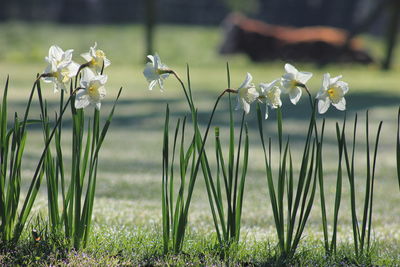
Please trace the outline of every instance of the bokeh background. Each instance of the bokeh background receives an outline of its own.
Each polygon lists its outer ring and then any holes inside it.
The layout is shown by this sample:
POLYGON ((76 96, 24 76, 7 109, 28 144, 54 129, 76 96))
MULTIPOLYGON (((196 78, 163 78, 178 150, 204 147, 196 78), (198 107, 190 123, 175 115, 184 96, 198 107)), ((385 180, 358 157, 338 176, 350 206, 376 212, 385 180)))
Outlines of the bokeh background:
MULTIPOLYGON (((0 23, 11 26, 12 36, 3 29, 3 43, 8 40, 14 44, 10 47, 16 46, 16 41, 23 41, 24 32, 20 32, 12 26, 16 23, 29 24, 30 31, 45 23, 65 26, 70 25, 113 25, 118 28, 133 24, 144 26, 143 31, 144 36, 135 42, 144 42, 146 48, 142 55, 160 49, 161 40, 157 40, 157 26, 166 25, 183 25, 213 28, 217 27, 230 12, 239 12, 259 20, 272 24, 298 27, 319 25, 335 27, 346 30, 351 34, 365 34, 383 42, 383 47, 377 51, 372 51, 372 55, 376 62, 385 64, 385 68, 390 68, 393 62, 387 62, 394 58, 393 48, 395 47, 399 16, 399 1, 391 0, 376 1, 372 0, 340 0, 336 1, 318 0, 267 0, 251 0, 247 1, 233 0, 204 0, 192 2, 176 0, 73 0, 16 0, 1 0, 0 23)), ((32 39, 30 44, 26 44, 26 53, 22 57, 29 60, 42 58, 32 39)), ((14 52, 1 51, 0 57, 4 59, 17 57, 14 52)), ((121 43, 126 36, 119 34, 118 42, 113 36, 115 42, 121 43)), ((127 56, 139 48, 132 44, 131 52, 125 51, 127 56)), ((194 55, 183 54, 186 60, 194 55)), ((7 43, 2 45, 3 48, 7 47, 7 43)), ((138 58, 132 62, 137 62, 138 58)), ((212 42, 216 40, 208 40, 212 42)))

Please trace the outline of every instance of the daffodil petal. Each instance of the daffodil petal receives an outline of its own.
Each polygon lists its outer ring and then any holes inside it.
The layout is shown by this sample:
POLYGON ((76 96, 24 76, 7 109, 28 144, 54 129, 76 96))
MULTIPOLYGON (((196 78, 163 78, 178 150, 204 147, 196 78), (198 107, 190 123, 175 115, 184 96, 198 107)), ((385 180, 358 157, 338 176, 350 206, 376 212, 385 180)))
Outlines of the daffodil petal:
POLYGON ((292 65, 288 63, 286 63, 284 67, 285 71, 288 73, 293 74, 297 74, 298 72, 298 70, 292 65))
POLYGON ((305 84, 313 75, 312 73, 308 72, 298 72, 296 77, 297 81, 301 83, 301 84, 305 84))
POLYGON ((98 75, 97 77, 96 75, 96 80, 97 78, 100 82, 100 83, 104 85, 107 81, 108 80, 108 76, 106 75, 98 75))
POLYGON ((86 90, 82 89, 81 89, 77 91, 74 106, 75 104, 75 108, 79 109, 84 108, 90 105, 89 95, 88 97, 86 90))
POLYGON ((238 89, 244 88, 248 87, 252 80, 252 76, 249 72, 248 74, 247 72, 246 77, 244 81, 239 87, 238 89))
POLYGON ((334 106, 339 110, 344 111, 346 108, 346 102, 345 98, 343 98, 337 103, 332 103, 333 107, 334 106))
POLYGON ((49 52, 49 56, 50 58, 54 58, 58 60, 59 61, 61 61, 62 57, 64 53, 64 52, 59 46, 55 45, 54 45, 50 47, 49 52))
POLYGON ((342 89, 343 93, 343 95, 347 93, 349 89, 348 83, 341 81, 337 81, 336 84, 342 89))
POLYGON ((152 55, 148 55, 147 58, 152 62, 150 63, 154 63, 154 56, 152 55))
POLYGON ((255 87, 250 87, 247 92, 247 96, 248 100, 247 102, 251 103, 255 101, 259 96, 259 94, 255 87))
POLYGON ((163 79, 165 79, 169 77, 169 73, 163 73, 165 74, 161 74, 160 77, 163 79))
POLYGON ((158 79, 157 81, 161 91, 163 91, 163 80, 162 79, 158 79))
POLYGON ((50 83, 55 82, 55 77, 43 77, 42 80, 46 83, 50 83))
POLYGON ((329 73, 325 73, 323 76, 323 81, 322 85, 325 90, 329 87, 330 83, 330 75, 329 73))
POLYGON ((98 88, 100 99, 103 99, 106 95, 106 90, 104 86, 100 86, 102 87, 98 88))
POLYGON ((150 81, 158 79, 158 75, 156 74, 154 69, 151 63, 147 63, 145 68, 143 72, 144 75, 146 79, 150 82, 150 81))
POLYGON ((154 80, 150 82, 149 85, 149 90, 152 90, 155 85, 157 84, 157 80, 154 80))
POLYGON ((330 84, 334 84, 338 82, 342 77, 342 75, 337 76, 332 78, 330 78, 330 84))
POLYGON ((250 104, 248 103, 243 99, 242 100, 243 110, 244 110, 247 115, 250 111, 250 104))
POLYGON ((154 60, 153 62, 154 64, 154 68, 158 69, 158 68, 162 67, 161 61, 159 56, 156 52, 154 56, 154 60))
POLYGON ((67 67, 68 69, 68 77, 70 77, 71 78, 76 76, 79 69, 79 64, 76 63, 72 61, 71 62, 67 67))
POLYGON ((328 97, 324 98, 326 99, 319 99, 318 104, 318 112, 321 114, 325 113, 328 109, 330 105, 330 101, 328 97))
POLYGON ((58 85, 57 82, 54 82, 53 87, 53 92, 56 93, 59 91, 58 85))
POLYGON ((88 61, 88 62, 92 60, 92 55, 91 57, 90 53, 86 52, 87 53, 82 53, 81 56, 83 58, 87 61, 88 61))
POLYGON ((104 58, 104 68, 109 67, 107 66, 111 65, 111 61, 107 58, 104 58))
POLYGON ((73 49, 69 49, 65 51, 64 54, 64 59, 62 60, 69 62, 72 60, 72 55, 74 50, 73 49))
POLYGON ((238 94, 237 98, 237 102, 235 108, 235 110, 239 110, 241 107, 241 100, 238 94))
POLYGON ((271 82, 269 83, 261 83, 259 84, 261 91, 262 94, 264 95, 269 91, 276 86, 276 85, 280 80, 281 79, 276 79, 271 82))
POLYGON ((293 89, 289 91, 289 97, 291 102, 292 102, 295 106, 301 97, 302 93, 302 92, 300 88, 296 87, 293 88, 293 89))
POLYGON ((67 89, 64 83, 62 82, 57 82, 59 81, 56 82, 57 88, 57 92, 58 90, 62 90, 66 91, 67 89))
POLYGON ((318 92, 316 96, 316 99, 326 99, 324 98, 328 97, 327 91, 322 88, 318 91, 318 92))

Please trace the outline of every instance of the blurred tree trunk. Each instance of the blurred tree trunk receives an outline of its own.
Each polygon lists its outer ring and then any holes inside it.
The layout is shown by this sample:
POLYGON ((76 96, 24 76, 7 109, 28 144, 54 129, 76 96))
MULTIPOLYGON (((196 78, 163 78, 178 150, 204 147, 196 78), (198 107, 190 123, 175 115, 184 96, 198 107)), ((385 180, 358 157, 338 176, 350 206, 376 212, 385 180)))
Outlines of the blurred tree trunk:
POLYGON ((256 13, 260 5, 260 1, 258 0, 249 0, 245 1, 241 0, 224 0, 226 7, 232 12, 238 12, 243 13, 248 15, 249 14, 256 13))
POLYGON ((154 30, 156 19, 156 0, 143 0, 145 3, 145 47, 146 51, 145 52, 145 56, 152 54, 153 54, 154 50, 154 30))
POLYGON ((382 65, 382 69, 384 70, 388 70, 391 68, 392 60, 394 56, 394 50, 398 33, 398 28, 400 13, 400 0, 393 0, 387 7, 387 12, 390 13, 390 17, 388 23, 388 27, 385 59, 384 60, 382 65))
POLYGON ((385 11, 386 7, 391 0, 383 0, 381 1, 376 3, 376 4, 366 16, 357 24, 352 26, 348 37, 347 43, 355 36, 359 34, 367 31, 371 26, 385 11))

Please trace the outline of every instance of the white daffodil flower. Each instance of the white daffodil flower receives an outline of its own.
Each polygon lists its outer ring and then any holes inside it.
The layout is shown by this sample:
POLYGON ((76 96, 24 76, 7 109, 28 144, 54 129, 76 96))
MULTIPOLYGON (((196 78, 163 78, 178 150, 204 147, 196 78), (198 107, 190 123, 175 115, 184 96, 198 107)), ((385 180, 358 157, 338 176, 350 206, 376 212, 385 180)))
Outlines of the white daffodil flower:
POLYGON ((67 90, 66 85, 71 79, 76 76, 79 68, 78 64, 72 61, 72 57, 73 49, 66 50, 65 53, 59 46, 54 45, 49 48, 49 55, 44 59, 48 64, 42 76, 43 80, 48 83, 54 83, 54 91, 56 92, 59 90, 67 90))
POLYGON ((306 82, 311 78, 313 74, 309 72, 299 72, 295 67, 290 64, 286 63, 284 67, 286 72, 282 77, 281 79, 282 87, 282 92, 288 94, 289 94, 290 101, 295 105, 296 105, 300 98, 302 94, 302 87, 304 87, 306 82))
POLYGON ((97 75, 90 69, 86 68, 82 70, 82 76, 80 82, 80 87, 84 89, 79 89, 76 93, 75 104, 75 108, 79 109, 84 108, 90 105, 94 105, 98 111, 101 107, 101 100, 105 97, 106 93, 105 84, 107 81, 107 75, 97 75))
POLYGON ((342 111, 346 109, 346 101, 344 95, 348 92, 349 88, 347 83, 339 80, 342 78, 342 74, 333 78, 330 78, 330 73, 325 73, 323 79, 322 86, 316 97, 319 101, 318 102, 318 110, 321 115, 326 112, 331 104, 337 108, 337 109, 342 111))
POLYGON ((81 54, 82 57, 86 60, 89 67, 93 68, 96 72, 100 74, 104 63, 104 68, 108 67, 111 63, 112 62, 108 59, 107 59, 105 54, 103 50, 97 49, 96 50, 97 44, 97 42, 95 42, 94 46, 89 48, 89 52, 81 54))
POLYGON ((280 97, 281 93, 281 91, 279 87, 280 83, 280 79, 276 79, 270 83, 260 83, 260 87, 261 91, 259 98, 261 101, 266 103, 266 108, 265 119, 269 118, 268 117, 268 106, 269 106, 273 109, 275 109, 281 106, 282 104, 280 97))
POLYGON ((246 114, 248 114, 250 110, 250 104, 256 100, 259 96, 259 94, 256 89, 253 83, 251 83, 252 79, 251 73, 247 73, 245 80, 237 90, 238 92, 237 100, 237 104, 235 108, 237 110, 241 108, 242 107, 246 114))
POLYGON ((152 90, 155 85, 158 84, 160 88, 161 91, 163 91, 163 80, 167 78, 172 71, 164 64, 162 63, 161 62, 160 58, 157 53, 153 56, 154 55, 149 55, 146 57, 152 61, 147 63, 143 73, 145 77, 149 83, 149 90, 152 90))

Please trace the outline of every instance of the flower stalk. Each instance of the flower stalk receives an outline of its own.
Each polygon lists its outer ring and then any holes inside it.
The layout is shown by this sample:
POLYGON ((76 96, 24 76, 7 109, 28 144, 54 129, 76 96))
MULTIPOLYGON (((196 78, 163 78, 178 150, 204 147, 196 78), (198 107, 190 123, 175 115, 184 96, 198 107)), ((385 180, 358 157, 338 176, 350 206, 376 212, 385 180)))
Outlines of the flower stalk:
MULTIPOLYGON (((189 68, 187 69, 188 77, 188 90, 180 77, 175 71, 168 69, 164 69, 163 71, 174 76, 180 84, 185 95, 191 114, 193 126, 193 132, 192 141, 184 154, 182 151, 184 149, 183 138, 186 119, 183 119, 180 148, 181 154, 180 159, 185 158, 179 162, 180 174, 180 184, 178 194, 174 204, 173 200, 174 190, 172 185, 173 181, 174 151, 171 163, 169 163, 169 133, 169 107, 167 106, 164 128, 163 163, 162 194, 163 226, 163 234, 164 254, 171 250, 177 253, 181 251, 183 243, 187 225, 189 209, 191 202, 193 191, 196 183, 198 171, 201 164, 203 170, 207 169, 208 163, 207 157, 205 151, 205 146, 213 118, 218 105, 222 97, 227 93, 236 93, 237 91, 233 89, 225 89, 217 98, 212 110, 203 138, 202 137, 198 125, 197 116, 197 112, 193 101, 190 84, 189 68), (187 185, 185 174, 189 175, 187 185), (186 198, 183 196, 187 189, 186 198), (190 162, 190 171, 188 171, 190 162)), ((177 144, 177 133, 179 132, 180 122, 178 121, 175 130, 175 134, 173 144, 173 152, 177 144)))
POLYGON ((280 257, 292 257, 296 251, 313 205, 315 195, 318 167, 320 163, 320 151, 322 145, 314 134, 315 122, 315 105, 313 105, 311 116, 299 173, 297 183, 294 182, 293 160, 290 151, 290 144, 288 140, 284 146, 283 141, 282 116, 280 106, 277 110, 278 116, 277 122, 279 153, 279 163, 277 177, 277 186, 274 181, 273 169, 271 163, 271 139, 269 139, 268 151, 264 139, 262 116, 260 106, 257 105, 258 124, 261 142, 263 148, 267 181, 277 234, 280 257), (286 208, 283 206, 287 204, 286 208))
MULTIPOLYGON (((90 49, 90 53, 81 55, 89 62, 80 65, 75 74, 75 82, 70 81, 69 98, 63 112, 68 104, 72 117, 72 161, 71 165, 66 166, 64 162, 64 150, 62 144, 62 134, 65 130, 61 123, 61 117, 55 117, 59 122, 55 131, 56 138, 53 142, 49 136, 49 126, 51 120, 48 115, 46 102, 40 104, 44 141, 48 144, 54 146, 55 154, 47 150, 43 168, 47 180, 49 215, 49 220, 52 231, 59 232, 63 227, 65 236, 76 249, 86 246, 90 233, 93 206, 96 187, 98 160, 99 152, 110 125, 122 88, 119 91, 117 97, 105 123, 100 127, 100 112, 101 102, 106 95, 105 84, 108 78, 103 73, 104 68, 110 65, 110 61, 105 56, 104 52, 100 50, 95 50, 96 45, 90 49), (92 118, 87 120, 83 109, 91 105, 95 107, 92 118), (66 170, 70 167, 70 184, 66 184, 66 170), (59 205, 59 197, 61 193, 61 211, 59 205)), ((63 103, 64 94, 62 90, 60 97, 60 110, 63 103)), ((51 76, 53 73, 45 72, 41 77, 51 76)), ((68 53, 67 59, 71 62, 72 54, 68 53)), ((39 93, 40 100, 43 97, 39 93)))
POLYGON ((397 130, 396 145, 396 149, 397 167, 397 173, 399 185, 399 190, 400 188, 400 107, 398 111, 397 126, 397 130))
POLYGON ((349 180, 350 190, 350 195, 351 211, 353 231, 354 241, 354 249, 357 257, 365 256, 369 253, 371 246, 373 200, 375 180, 375 175, 379 143, 380 135, 382 127, 382 121, 379 123, 376 135, 375 143, 372 160, 371 159, 369 124, 369 115, 367 110, 366 117, 366 127, 365 131, 366 141, 366 154, 367 172, 365 184, 365 194, 361 219, 361 224, 360 226, 357 211, 355 175, 355 148, 356 144, 357 114, 355 118, 352 142, 352 150, 351 155, 348 151, 346 139, 343 133, 343 149, 346 166, 347 174, 349 180))

